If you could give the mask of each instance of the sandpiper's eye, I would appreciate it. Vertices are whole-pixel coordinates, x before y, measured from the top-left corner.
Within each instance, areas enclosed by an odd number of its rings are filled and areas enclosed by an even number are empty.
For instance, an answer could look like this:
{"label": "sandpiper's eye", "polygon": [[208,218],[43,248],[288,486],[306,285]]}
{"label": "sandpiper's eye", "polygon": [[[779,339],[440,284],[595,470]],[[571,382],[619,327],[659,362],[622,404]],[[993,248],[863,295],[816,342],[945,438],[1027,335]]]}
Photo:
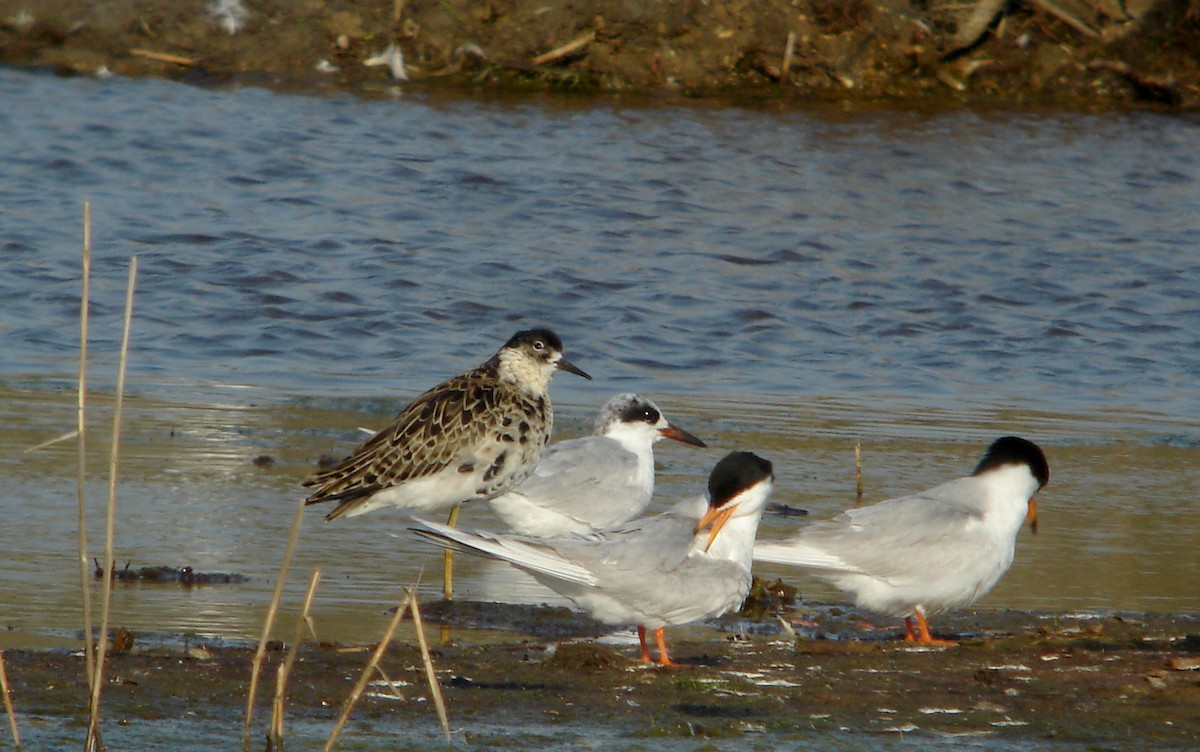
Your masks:
{"label": "sandpiper's eye", "polygon": [[532,344],[533,349],[536,351],[541,351],[545,349],[545,343],[540,340],[535,340]]}

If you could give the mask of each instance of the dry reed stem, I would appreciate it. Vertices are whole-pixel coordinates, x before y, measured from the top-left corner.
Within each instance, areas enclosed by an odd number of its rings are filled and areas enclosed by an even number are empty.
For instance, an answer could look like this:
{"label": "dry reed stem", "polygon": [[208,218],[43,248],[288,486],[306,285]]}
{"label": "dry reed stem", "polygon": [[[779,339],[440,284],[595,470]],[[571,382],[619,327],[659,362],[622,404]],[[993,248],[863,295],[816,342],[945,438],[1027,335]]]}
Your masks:
{"label": "dry reed stem", "polygon": [[300,529],[306,501],[302,498],[298,502],[277,581],[264,623],[263,631],[252,664],[252,671],[248,693],[246,715],[243,733],[243,744],[244,752],[250,752],[250,737],[254,706],[259,678],[267,644],[278,608],[287,574],[294,552]]}
{"label": "dry reed stem", "polygon": [[102,582],[100,633],[97,642],[96,666],[91,689],[90,716],[87,745],[88,750],[98,742],[99,705],[107,643],[111,601],[112,579],[109,575],[115,567],[114,558],[114,530],[123,398],[125,386],[134,294],[138,265],[138,256],[133,256],[130,263],[126,294],[122,338],[117,378],[111,443],[106,523],[105,555]]}
{"label": "dry reed stem", "polygon": [[287,681],[297,656],[299,647],[304,638],[306,629],[315,636],[310,614],[311,604],[321,577],[320,570],[313,569],[300,614],[297,618],[292,641],[285,659],[278,669],[271,724],[271,749],[283,750],[283,725],[285,690]]}
{"label": "dry reed stem", "polygon": [[0,651],[0,692],[3,693],[5,709],[8,717],[11,731],[16,751],[20,752],[21,748],[21,742],[16,718],[11,698],[9,693],[9,689],[3,656],[3,651]]}
{"label": "dry reed stem", "polygon": [[186,66],[193,66],[198,63],[198,59],[138,48],[129,49],[130,54],[149,59]]}
{"label": "dry reed stem", "polygon": [[272,713],[266,747],[267,752],[283,752],[283,717],[281,687],[286,683],[285,670],[282,663],[276,669],[276,695],[272,704]]}
{"label": "dry reed stem", "polygon": [[437,679],[427,641],[425,637],[416,594],[415,586],[410,592],[410,600],[413,616],[414,626],[420,647],[427,678],[441,725],[448,741],[450,741],[451,737],[444,700]]}
{"label": "dry reed stem", "polygon": [[384,670],[382,667],[377,665],[375,668],[376,671],[387,685],[393,696],[399,700],[404,702],[405,698],[398,688],[396,684]]}
{"label": "dry reed stem", "polygon": [[863,483],[861,457],[861,448],[860,444],[856,443],[854,449],[855,464],[856,484],[856,505],[861,504],[863,499]]}
{"label": "dry reed stem", "polygon": [[56,444],[76,438],[79,436],[78,430],[72,430],[59,436],[40,443],[34,446],[26,448],[24,451],[25,454],[36,452]]}
{"label": "dry reed stem", "polygon": [[587,47],[595,38],[596,34],[595,30],[590,30],[582,35],[548,52],[533,58],[530,62],[536,66],[557,62]]}
{"label": "dry reed stem", "polygon": [[777,616],[777,619],[780,623],[784,631],[794,644],[797,639],[797,635],[791,624],[782,616]]}
{"label": "dry reed stem", "polygon": [[[454,558],[452,549],[446,548],[443,552],[443,598],[448,601],[452,599],[453,593],[453,560]],[[461,504],[456,504],[451,511],[447,521],[448,527],[456,527],[461,509]]]}
{"label": "dry reed stem", "polygon": [[796,36],[794,32],[789,31],[785,45],[785,50],[781,67],[780,76],[780,81],[786,81],[789,76],[790,70],[794,56],[796,41]]}
{"label": "dry reed stem", "polygon": [[354,707],[364,690],[370,678],[377,668],[383,654],[390,643],[392,636],[413,600],[412,592],[408,590],[408,595],[398,607],[381,640],[372,653],[357,682],[348,698],[324,748],[324,752],[332,750]]}
{"label": "dry reed stem", "polygon": [[90,300],[91,246],[91,226],[90,203],[85,200],[83,210],[83,239],[81,269],[82,280],[80,314],[80,350],[77,413],[77,455],[78,549],[80,564],[81,595],[84,621],[84,634],[87,678],[89,689],[94,682],[95,668],[95,656],[92,638],[92,620],[90,586],[90,573],[87,548],[85,484],[86,462],[86,371],[88,347],[88,332]]}

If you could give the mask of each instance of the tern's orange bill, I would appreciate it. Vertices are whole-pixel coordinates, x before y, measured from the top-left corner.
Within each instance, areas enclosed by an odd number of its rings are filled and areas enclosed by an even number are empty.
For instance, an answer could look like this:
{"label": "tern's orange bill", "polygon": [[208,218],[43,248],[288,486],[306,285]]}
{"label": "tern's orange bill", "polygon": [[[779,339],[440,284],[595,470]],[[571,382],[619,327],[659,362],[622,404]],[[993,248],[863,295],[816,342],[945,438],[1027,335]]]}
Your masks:
{"label": "tern's orange bill", "polygon": [[690,433],[673,425],[669,425],[659,430],[659,434],[663,437],[673,439],[680,442],[700,447],[708,447],[705,443],[697,437]]}
{"label": "tern's orange bill", "polygon": [[1035,498],[1029,498],[1027,514],[1024,521],[1029,524],[1032,533],[1037,533],[1037,517],[1038,519],[1037,503]]}
{"label": "tern's orange bill", "polygon": [[698,533],[711,525],[708,541],[705,547],[706,553],[711,546],[716,536],[732,515],[737,505],[733,504],[725,507],[715,508],[709,508],[697,524],[696,531]]}

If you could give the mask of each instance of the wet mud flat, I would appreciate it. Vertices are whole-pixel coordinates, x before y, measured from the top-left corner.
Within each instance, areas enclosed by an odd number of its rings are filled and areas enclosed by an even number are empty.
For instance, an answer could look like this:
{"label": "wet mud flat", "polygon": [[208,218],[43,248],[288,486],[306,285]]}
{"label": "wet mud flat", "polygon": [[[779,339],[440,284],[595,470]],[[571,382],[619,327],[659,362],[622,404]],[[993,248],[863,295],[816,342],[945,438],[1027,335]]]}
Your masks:
{"label": "wet mud flat", "polygon": [[560,5],[522,0],[315,0],[311,2],[202,0],[0,0],[0,63],[77,75],[165,76],[199,82],[239,81],[299,88],[345,88],[367,92],[395,85],[497,90],[538,89],[871,102],[886,101],[928,105],[960,102],[1082,107],[1144,104],[1195,109],[1200,102],[1200,3],[1196,0],[978,0],[956,3],[915,0],[714,0],[668,3],[630,3],[619,0],[596,0]]}
{"label": "wet mud flat", "polygon": [[[774,617],[667,631],[678,669],[643,666],[635,644],[615,645],[592,637],[598,630],[564,609],[457,603],[429,606],[426,626],[457,746],[571,748],[583,743],[651,749],[693,748],[698,740],[764,749],[793,744],[813,748],[873,748],[889,735],[938,741],[965,739],[997,748],[1196,749],[1200,741],[1200,619],[1191,616],[997,613],[965,614],[936,621],[937,632],[961,640],[955,647],[916,648],[896,641],[897,629],[870,629],[856,612],[832,606],[790,615],[795,637]],[[110,656],[103,702],[106,742],[152,741],[186,727],[216,750],[239,745],[253,648],[195,644],[146,646]],[[417,648],[397,641],[381,663],[395,689],[374,685],[359,703],[338,745],[344,749],[418,749],[441,739]],[[36,748],[39,734],[81,732],[86,723],[84,664],[81,655],[62,651],[14,650],[5,652],[12,695],[25,739]],[[286,739],[305,749],[326,737],[366,660],[370,646],[317,644],[303,647],[288,686]],[[268,723],[274,671],[284,653],[270,652],[255,726]],[[543,635],[477,631],[463,623],[494,628],[509,623]]]}

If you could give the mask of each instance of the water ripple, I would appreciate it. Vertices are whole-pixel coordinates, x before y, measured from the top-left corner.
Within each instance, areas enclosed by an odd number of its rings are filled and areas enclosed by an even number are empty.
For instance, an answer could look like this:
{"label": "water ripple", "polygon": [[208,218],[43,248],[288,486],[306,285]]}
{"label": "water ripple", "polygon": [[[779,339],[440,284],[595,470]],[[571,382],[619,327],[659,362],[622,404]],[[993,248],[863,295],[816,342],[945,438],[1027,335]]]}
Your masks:
{"label": "water ripple", "polygon": [[142,254],[135,337],[139,371],[169,384],[235,382],[302,394],[389,392],[398,360],[415,389],[479,361],[515,328],[538,322],[559,329],[572,356],[602,381],[561,387],[591,402],[603,382],[662,392],[878,393],[941,405],[985,393],[998,402],[1086,410],[1116,402],[1200,418],[1200,350],[1197,346],[1200,222],[1187,208],[1199,203],[1195,122],[1157,115],[791,114],[676,108],[631,111],[608,105],[559,109],[410,99],[377,102],[285,96],[256,90],[208,91],[155,81],[73,82],[9,71],[0,73],[8,126],[0,139],[16,157],[0,165],[5,262],[0,269],[8,350],[0,374],[68,375],[77,319],[79,212],[84,197],[94,200],[97,347],[117,341],[126,256]]}

